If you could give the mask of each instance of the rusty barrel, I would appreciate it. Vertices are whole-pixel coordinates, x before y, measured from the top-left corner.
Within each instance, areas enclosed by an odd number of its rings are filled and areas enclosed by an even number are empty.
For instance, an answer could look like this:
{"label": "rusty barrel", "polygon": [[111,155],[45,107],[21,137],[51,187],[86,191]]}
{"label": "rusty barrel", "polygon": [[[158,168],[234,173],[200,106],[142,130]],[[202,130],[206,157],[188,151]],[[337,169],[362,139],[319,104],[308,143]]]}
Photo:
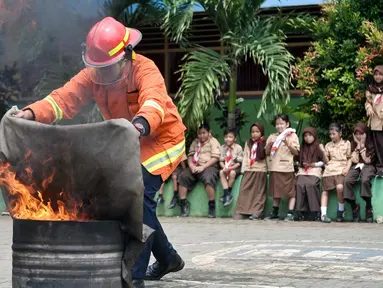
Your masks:
{"label": "rusty barrel", "polygon": [[124,248],[124,239],[119,222],[113,221],[46,221],[24,220],[13,219],[13,243],[12,248],[13,252],[12,287],[17,288],[94,288],[119,288],[123,287],[121,276],[121,264]]}

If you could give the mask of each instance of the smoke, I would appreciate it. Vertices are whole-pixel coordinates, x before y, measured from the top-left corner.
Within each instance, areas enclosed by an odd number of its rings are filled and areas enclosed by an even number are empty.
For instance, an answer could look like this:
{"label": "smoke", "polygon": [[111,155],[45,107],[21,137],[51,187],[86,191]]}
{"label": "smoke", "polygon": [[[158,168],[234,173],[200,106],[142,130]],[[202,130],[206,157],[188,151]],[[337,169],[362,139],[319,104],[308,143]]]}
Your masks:
{"label": "smoke", "polygon": [[88,31],[100,18],[99,10],[104,1],[99,0],[0,0],[0,70],[5,66],[16,62],[20,70],[22,86],[22,98],[34,98],[44,96],[35,94],[41,93],[41,87],[56,89],[61,83],[57,81],[50,86],[49,81],[49,75],[60,74],[64,82],[82,68],[81,59],[81,45],[85,40]]}

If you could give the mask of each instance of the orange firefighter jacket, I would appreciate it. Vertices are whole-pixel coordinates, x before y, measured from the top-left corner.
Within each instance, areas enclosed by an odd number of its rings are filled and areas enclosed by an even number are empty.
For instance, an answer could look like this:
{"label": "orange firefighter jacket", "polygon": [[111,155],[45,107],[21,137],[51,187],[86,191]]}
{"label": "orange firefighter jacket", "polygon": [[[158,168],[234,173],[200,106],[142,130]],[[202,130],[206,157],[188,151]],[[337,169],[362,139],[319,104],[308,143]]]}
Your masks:
{"label": "orange firefighter jacket", "polygon": [[141,163],[152,175],[161,175],[163,181],[167,179],[180,163],[185,152],[185,140],[184,135],[185,127],[171,98],[168,96],[163,77],[153,61],[141,55],[136,54],[133,61],[131,75],[118,83],[110,86],[98,85],[92,82],[86,69],[82,70],[61,88],[54,91],[42,100],[36,102],[25,108],[33,111],[36,121],[49,124],[64,118],[72,118],[85,105],[89,103],[94,99],[98,106],[103,116],[106,120],[118,118],[124,118],[130,121],[135,117],[141,116],[146,119],[150,127],[150,135],[140,137],[141,155]]}

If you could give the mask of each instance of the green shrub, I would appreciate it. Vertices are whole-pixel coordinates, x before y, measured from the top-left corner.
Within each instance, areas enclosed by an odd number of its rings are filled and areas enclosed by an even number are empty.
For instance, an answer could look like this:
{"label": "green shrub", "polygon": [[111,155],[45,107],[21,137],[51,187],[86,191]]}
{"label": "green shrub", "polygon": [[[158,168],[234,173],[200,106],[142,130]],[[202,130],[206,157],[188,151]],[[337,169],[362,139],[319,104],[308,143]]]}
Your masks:
{"label": "green shrub", "polygon": [[[360,0],[337,0],[323,6],[322,10],[323,16],[315,20],[310,28],[314,39],[313,46],[305,54],[304,58],[298,60],[293,70],[297,83],[297,88],[304,90],[304,96],[308,101],[300,107],[302,111],[311,114],[310,122],[312,126],[317,127],[322,140],[327,140],[327,130],[330,123],[337,122],[345,125],[345,137],[349,138],[356,122],[366,122],[364,104],[365,100],[364,91],[371,78],[373,66],[380,63],[380,55],[382,55],[382,35],[378,28],[381,24],[377,14],[383,1],[372,1],[367,5],[361,6]],[[368,15],[375,18],[369,23]]]}

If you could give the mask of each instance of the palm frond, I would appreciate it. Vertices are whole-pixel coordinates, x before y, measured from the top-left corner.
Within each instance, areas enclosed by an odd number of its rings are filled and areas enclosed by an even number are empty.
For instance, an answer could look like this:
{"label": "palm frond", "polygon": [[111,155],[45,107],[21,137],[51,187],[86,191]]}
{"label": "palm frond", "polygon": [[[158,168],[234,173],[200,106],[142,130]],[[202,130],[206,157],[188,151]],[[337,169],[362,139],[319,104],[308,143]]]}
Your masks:
{"label": "palm frond", "polygon": [[273,24],[268,20],[258,19],[254,19],[254,21],[247,26],[246,29],[242,28],[242,31],[231,32],[223,38],[231,44],[232,48],[233,57],[237,59],[251,57],[256,64],[261,65],[263,72],[268,78],[269,82],[264,92],[260,108],[258,115],[264,114],[269,105],[275,105],[278,110],[278,103],[287,103],[289,100],[289,90],[291,83],[291,65],[293,57],[286,48],[285,38],[284,34],[274,30]]}
{"label": "palm frond", "polygon": [[137,3],[137,1],[135,0],[106,0],[104,4],[102,6],[101,12],[102,16],[110,16],[118,20],[120,20],[128,7],[131,7]]}
{"label": "palm frond", "polygon": [[189,44],[186,37],[192,21],[193,20],[194,10],[195,1],[164,1],[168,4],[167,7],[167,12],[162,20],[163,20],[161,27],[163,29],[164,33],[170,40],[180,44],[182,46],[190,45]]}
{"label": "palm frond", "polygon": [[230,68],[228,64],[228,59],[226,56],[222,56],[213,50],[207,49],[199,49],[201,50],[191,52],[184,57],[185,64],[183,64],[178,72],[181,73],[180,79],[182,83],[177,95],[180,99],[178,106],[180,114],[184,122],[189,129],[194,130],[203,122],[204,116],[208,110],[214,103],[214,91],[220,88],[221,81],[225,81],[230,74]]}
{"label": "palm frond", "polygon": [[277,14],[272,16],[268,15],[267,17],[262,17],[263,21],[269,22],[273,31],[279,32],[283,34],[296,33],[311,33],[314,28],[315,18],[307,13],[297,13],[294,11],[285,14],[282,10],[278,10]]}
{"label": "palm frond", "polygon": [[244,0],[244,6],[242,12],[244,14],[247,16],[254,17],[258,15],[260,11],[261,6],[267,1],[265,0]]}
{"label": "palm frond", "polygon": [[261,5],[267,0],[240,0],[232,1],[210,0],[206,0],[204,1],[200,1],[201,5],[208,14],[210,18],[214,21],[220,31],[221,35],[224,35],[230,31],[247,24],[249,20],[250,21],[259,13]]}
{"label": "palm frond", "polygon": [[110,16],[116,19],[128,27],[137,28],[148,25],[159,26],[162,22],[162,20],[166,13],[166,7],[163,1],[141,0],[107,0],[103,5],[103,14],[106,16]]}

